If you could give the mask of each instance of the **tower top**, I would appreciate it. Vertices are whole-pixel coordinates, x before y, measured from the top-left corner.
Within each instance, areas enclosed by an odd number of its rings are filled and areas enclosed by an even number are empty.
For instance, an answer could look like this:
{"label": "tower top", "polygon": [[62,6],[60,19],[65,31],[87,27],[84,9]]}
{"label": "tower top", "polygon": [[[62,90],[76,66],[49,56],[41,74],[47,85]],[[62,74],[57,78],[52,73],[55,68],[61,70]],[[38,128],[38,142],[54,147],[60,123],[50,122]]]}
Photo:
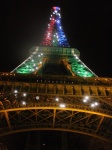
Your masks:
{"label": "tower top", "polygon": [[55,10],[60,10],[60,7],[56,6],[53,6],[52,9]]}
{"label": "tower top", "polygon": [[51,8],[51,12],[50,21],[49,23],[43,39],[41,43],[42,46],[50,46],[65,47],[69,47],[69,45],[67,39],[63,30],[63,28],[61,22],[61,18],[60,7],[54,6]]}

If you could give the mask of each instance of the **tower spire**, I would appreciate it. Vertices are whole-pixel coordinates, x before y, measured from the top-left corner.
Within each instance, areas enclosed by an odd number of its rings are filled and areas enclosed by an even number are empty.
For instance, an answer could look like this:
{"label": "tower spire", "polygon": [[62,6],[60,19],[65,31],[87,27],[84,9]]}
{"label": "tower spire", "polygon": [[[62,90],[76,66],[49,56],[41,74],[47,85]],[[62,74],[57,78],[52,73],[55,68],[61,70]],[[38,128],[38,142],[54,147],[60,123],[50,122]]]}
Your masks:
{"label": "tower spire", "polygon": [[61,25],[61,20],[60,7],[54,6],[53,8],[52,6],[51,12],[50,21],[48,25],[47,30],[41,43],[42,46],[54,46],[65,47],[69,47],[69,45],[67,39],[63,30],[62,23]]}

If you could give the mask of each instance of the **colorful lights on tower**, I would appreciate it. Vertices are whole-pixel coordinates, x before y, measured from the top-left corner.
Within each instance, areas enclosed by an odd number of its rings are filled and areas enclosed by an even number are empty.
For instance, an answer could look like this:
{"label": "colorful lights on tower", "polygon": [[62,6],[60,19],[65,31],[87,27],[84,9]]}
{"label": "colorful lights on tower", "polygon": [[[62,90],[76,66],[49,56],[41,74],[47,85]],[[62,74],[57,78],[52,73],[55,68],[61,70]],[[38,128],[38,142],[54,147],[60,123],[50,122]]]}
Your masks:
{"label": "colorful lights on tower", "polygon": [[66,37],[63,30],[61,23],[61,19],[60,8],[58,7],[52,7],[51,11],[50,24],[49,22],[48,27],[43,39],[43,41],[41,43],[42,46],[52,46],[65,47],[69,47],[69,45]]}
{"label": "colorful lights on tower", "polygon": [[[60,58],[63,56],[64,56],[64,60],[62,57],[62,59],[72,73],[71,74],[76,76],[87,77],[96,77],[97,75],[92,72],[79,58],[80,55],[78,50],[70,47],[67,40],[66,36],[65,36],[61,22],[61,18],[60,9],[59,7],[52,7],[51,12],[50,21],[48,25],[48,27],[46,31],[43,39],[39,47],[34,47],[31,49],[32,53],[27,59],[13,70],[11,72],[22,74],[38,74],[36,75],[42,74],[42,71],[41,71],[45,64],[49,62],[47,61],[50,60],[51,56],[54,56],[54,58],[59,56]],[[46,58],[49,57],[49,59]],[[66,54],[66,59],[65,57]]]}

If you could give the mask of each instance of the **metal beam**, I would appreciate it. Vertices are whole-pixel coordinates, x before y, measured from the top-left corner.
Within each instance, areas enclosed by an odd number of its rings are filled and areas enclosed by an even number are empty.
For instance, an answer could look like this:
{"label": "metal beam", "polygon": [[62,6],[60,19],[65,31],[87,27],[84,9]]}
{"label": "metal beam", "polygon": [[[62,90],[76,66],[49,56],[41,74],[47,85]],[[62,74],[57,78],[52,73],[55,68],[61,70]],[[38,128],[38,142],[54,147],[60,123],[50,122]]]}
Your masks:
{"label": "metal beam", "polygon": [[100,121],[95,132],[96,133],[97,133],[104,119],[104,116],[103,116]]}
{"label": "metal beam", "polygon": [[54,109],[53,118],[53,129],[55,125],[55,123],[56,111],[56,109]]}
{"label": "metal beam", "polygon": [[[97,109],[97,111],[94,111],[94,109],[89,109],[89,107],[87,107],[88,109],[87,111],[84,106],[84,108],[82,108],[82,107],[78,105],[78,108],[77,105],[69,105],[68,103],[68,108],[66,104],[66,108],[61,108],[52,103],[47,103],[46,104],[46,106],[43,106],[41,103],[40,106],[28,107],[24,107],[14,108],[8,109],[7,112],[19,111],[22,110],[22,111],[26,110],[30,110],[33,109],[31,110],[35,109],[42,110],[40,109],[44,110],[48,110],[46,109],[53,110],[51,109],[64,110],[75,111],[88,113],[91,114],[95,114],[99,116],[103,116],[108,118],[112,118],[112,114],[111,116],[112,111],[110,114],[102,113],[100,109],[99,113]],[[6,110],[0,110],[0,112],[5,112]],[[47,105],[48,104],[48,107]]]}
{"label": "metal beam", "polygon": [[6,121],[10,130],[11,130],[11,126],[9,118],[8,113],[6,110],[4,113]]}

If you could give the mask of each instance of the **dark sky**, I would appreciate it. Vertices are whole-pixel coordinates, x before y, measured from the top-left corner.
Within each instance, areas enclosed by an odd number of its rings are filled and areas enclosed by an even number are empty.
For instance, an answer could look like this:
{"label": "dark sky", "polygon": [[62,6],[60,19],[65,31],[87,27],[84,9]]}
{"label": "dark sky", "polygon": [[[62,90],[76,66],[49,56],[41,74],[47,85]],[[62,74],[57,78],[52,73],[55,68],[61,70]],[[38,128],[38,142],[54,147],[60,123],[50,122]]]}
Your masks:
{"label": "dark sky", "polygon": [[39,46],[42,40],[44,34],[47,28],[47,25],[49,22],[50,15],[52,6],[60,6],[61,8],[62,23],[65,34],[68,40],[71,47],[77,48],[80,52],[80,59],[96,74],[100,77],[112,77],[112,59],[111,55],[112,47],[112,4],[110,0],[80,0],[22,0],[5,0],[0,2],[0,38],[1,36],[0,45],[0,72],[4,72],[11,71],[26,59],[30,54],[30,49],[34,46]]}

